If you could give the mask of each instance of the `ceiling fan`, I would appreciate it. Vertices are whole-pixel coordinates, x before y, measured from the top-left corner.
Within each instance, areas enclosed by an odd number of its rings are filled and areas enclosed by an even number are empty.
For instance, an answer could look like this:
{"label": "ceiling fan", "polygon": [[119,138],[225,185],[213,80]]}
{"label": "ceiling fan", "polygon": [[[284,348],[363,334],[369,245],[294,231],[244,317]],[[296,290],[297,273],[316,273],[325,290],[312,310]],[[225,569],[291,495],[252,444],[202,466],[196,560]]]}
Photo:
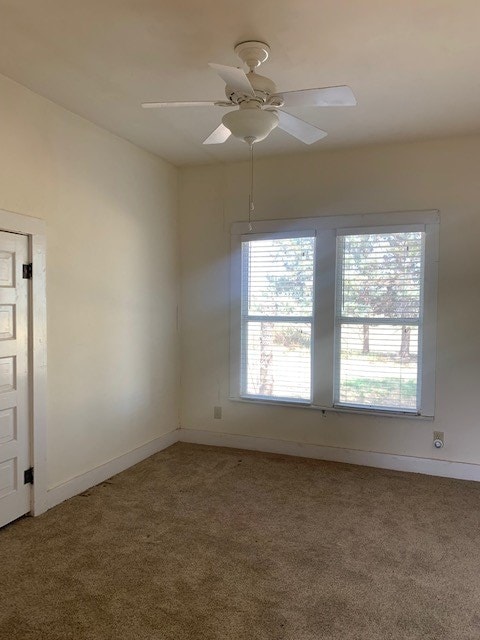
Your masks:
{"label": "ceiling fan", "polygon": [[246,41],[235,46],[235,52],[249,68],[248,74],[240,68],[211,63],[209,66],[215,70],[226,83],[225,93],[228,100],[180,102],[146,102],[141,105],[145,108],[164,108],[194,106],[212,106],[238,108],[225,114],[220,125],[204,140],[203,144],[215,144],[224,143],[232,135],[247,142],[250,146],[266,138],[276,126],[306,144],[311,144],[325,137],[327,133],[317,127],[294,116],[281,108],[312,106],[328,107],[343,106],[356,106],[356,99],[349,86],[339,86],[283,92],[278,92],[273,81],[256,73],[256,69],[269,58],[270,48],[266,43],[255,41]]}

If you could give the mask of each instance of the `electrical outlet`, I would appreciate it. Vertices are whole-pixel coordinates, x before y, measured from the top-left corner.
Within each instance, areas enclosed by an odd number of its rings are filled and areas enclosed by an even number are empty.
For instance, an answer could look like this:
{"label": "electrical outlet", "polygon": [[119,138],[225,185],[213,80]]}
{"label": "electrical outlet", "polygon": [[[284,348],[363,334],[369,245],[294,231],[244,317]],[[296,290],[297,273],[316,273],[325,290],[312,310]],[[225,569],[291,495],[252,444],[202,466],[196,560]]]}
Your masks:
{"label": "electrical outlet", "polygon": [[214,419],[221,419],[222,417],[222,407],[220,406],[214,406],[214,410],[213,415]]}
{"label": "electrical outlet", "polygon": [[439,449],[444,447],[445,440],[444,437],[444,432],[434,431],[433,434],[433,444],[435,448]]}

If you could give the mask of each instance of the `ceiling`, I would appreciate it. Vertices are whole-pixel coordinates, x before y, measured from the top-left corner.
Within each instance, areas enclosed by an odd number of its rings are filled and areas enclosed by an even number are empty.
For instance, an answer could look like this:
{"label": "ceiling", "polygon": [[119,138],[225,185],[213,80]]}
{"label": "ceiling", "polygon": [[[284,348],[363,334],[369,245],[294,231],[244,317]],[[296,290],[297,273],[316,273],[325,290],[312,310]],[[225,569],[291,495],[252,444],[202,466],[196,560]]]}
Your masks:
{"label": "ceiling", "polygon": [[224,145],[202,147],[202,141],[218,124],[225,111],[219,108],[189,108],[173,110],[141,110],[141,101],[223,99],[224,82],[206,65],[209,61],[239,66],[232,46],[245,39],[265,40],[271,46],[272,56],[260,71],[275,81],[279,90],[347,84],[353,88],[359,104],[354,108],[297,108],[289,111],[328,131],[328,137],[309,148],[278,129],[256,148],[259,155],[407,140],[480,132],[480,40],[478,33],[480,2],[473,0],[174,0],[0,0],[0,72],[72,111],[178,165],[247,158],[248,150],[244,143],[232,138]]}

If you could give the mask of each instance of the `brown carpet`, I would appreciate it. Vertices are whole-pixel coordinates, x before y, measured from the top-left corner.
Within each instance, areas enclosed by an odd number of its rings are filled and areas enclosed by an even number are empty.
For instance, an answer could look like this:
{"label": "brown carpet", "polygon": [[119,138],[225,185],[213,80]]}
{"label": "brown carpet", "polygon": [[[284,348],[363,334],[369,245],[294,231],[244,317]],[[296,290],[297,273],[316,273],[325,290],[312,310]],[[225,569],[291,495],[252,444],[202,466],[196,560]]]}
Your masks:
{"label": "brown carpet", "polygon": [[480,639],[480,484],[331,463],[227,449],[178,444],[36,519],[26,518],[0,530],[0,636],[2,640],[185,640],[320,640],[475,640]]}

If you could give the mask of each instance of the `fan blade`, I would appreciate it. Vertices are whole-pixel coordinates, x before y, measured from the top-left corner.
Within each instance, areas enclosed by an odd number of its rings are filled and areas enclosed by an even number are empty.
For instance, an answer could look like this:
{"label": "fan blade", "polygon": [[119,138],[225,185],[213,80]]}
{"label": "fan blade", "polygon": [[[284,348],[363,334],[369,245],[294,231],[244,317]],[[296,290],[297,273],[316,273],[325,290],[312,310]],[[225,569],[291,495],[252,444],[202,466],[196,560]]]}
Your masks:
{"label": "fan blade", "polygon": [[144,108],[169,108],[174,107],[207,106],[215,106],[217,103],[214,101],[197,101],[185,102],[172,101],[168,102],[146,102],[141,105]]}
{"label": "fan blade", "polygon": [[321,106],[325,107],[334,106],[354,106],[357,104],[356,99],[350,87],[346,86],[339,86],[335,87],[329,87],[286,92],[274,94],[272,98],[278,96],[284,101],[282,106],[288,107],[307,106]]}
{"label": "fan blade", "polygon": [[225,82],[228,87],[236,92],[239,92],[254,97],[255,95],[253,88],[247,76],[243,70],[238,68],[213,63],[209,63],[209,66],[215,70]]}
{"label": "fan blade", "polygon": [[329,135],[324,131],[286,112],[278,110],[276,112],[279,118],[279,122],[278,127],[306,144],[311,144]]}
{"label": "fan blade", "polygon": [[231,133],[229,129],[222,124],[221,124],[204,140],[203,144],[218,144],[223,143],[230,137]]}

